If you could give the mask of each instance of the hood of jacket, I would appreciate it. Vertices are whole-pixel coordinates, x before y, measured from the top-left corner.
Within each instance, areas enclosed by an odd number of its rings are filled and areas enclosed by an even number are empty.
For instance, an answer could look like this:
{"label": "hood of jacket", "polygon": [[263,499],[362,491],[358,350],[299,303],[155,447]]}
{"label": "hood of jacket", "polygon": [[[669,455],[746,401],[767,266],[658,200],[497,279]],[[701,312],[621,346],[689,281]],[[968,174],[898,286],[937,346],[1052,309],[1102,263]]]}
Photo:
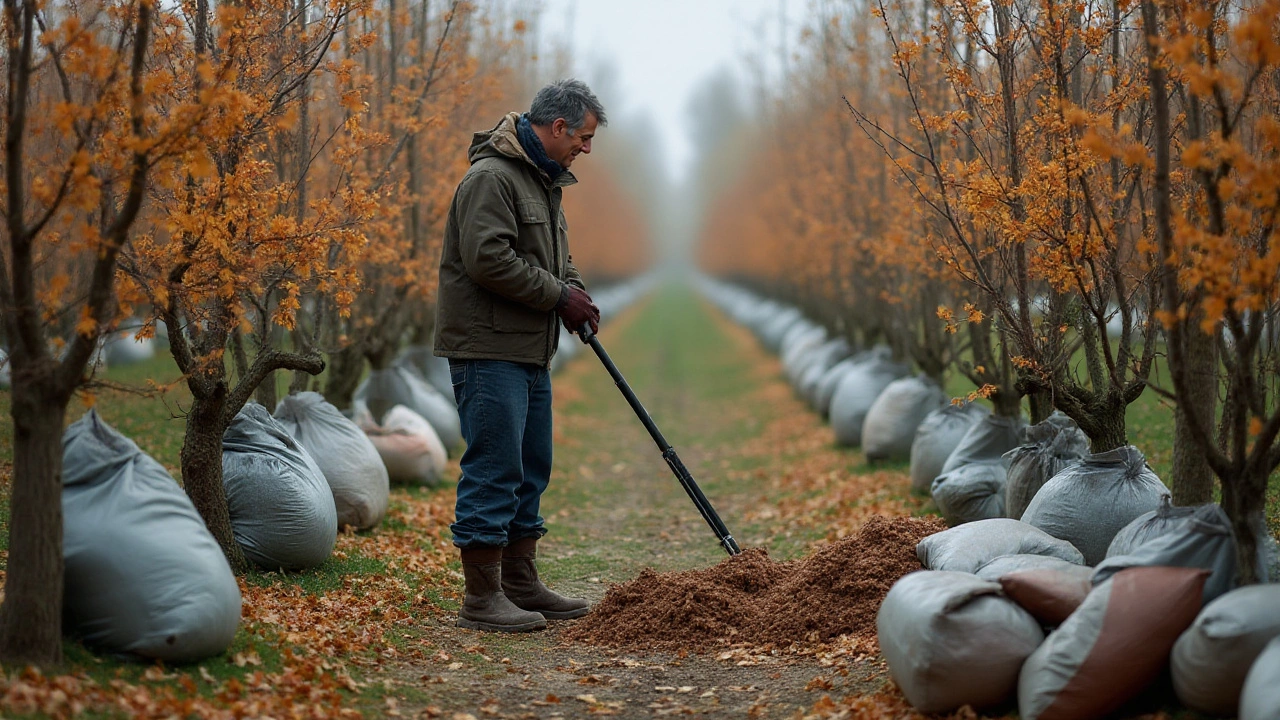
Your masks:
{"label": "hood of jacket", "polygon": [[519,160],[531,167],[547,185],[566,186],[576,183],[576,179],[567,167],[558,179],[553,183],[548,175],[540,169],[528,155],[518,139],[517,126],[521,113],[517,112],[510,112],[503,117],[492,130],[474,133],[468,152],[468,159],[472,165],[482,159],[492,157],[503,157]]}
{"label": "hood of jacket", "polygon": [[488,131],[474,133],[468,152],[468,158],[472,164],[485,157],[500,156],[520,159],[532,166],[536,167],[523,148],[519,141],[516,128],[521,113],[511,112],[502,118],[494,128]]}

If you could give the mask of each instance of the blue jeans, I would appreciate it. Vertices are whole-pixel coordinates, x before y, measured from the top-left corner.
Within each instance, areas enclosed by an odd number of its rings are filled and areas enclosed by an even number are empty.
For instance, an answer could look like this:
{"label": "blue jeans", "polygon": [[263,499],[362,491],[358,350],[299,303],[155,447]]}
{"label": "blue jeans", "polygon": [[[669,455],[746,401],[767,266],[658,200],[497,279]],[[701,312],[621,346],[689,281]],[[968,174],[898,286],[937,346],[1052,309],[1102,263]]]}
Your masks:
{"label": "blue jeans", "polygon": [[549,482],[552,465],[552,391],[548,369],[536,365],[492,360],[450,360],[451,378],[467,449],[460,460],[462,475],[457,488],[456,519],[451,526],[454,544],[460,548],[507,545],[510,541],[545,535],[544,520],[539,514],[540,499]]}

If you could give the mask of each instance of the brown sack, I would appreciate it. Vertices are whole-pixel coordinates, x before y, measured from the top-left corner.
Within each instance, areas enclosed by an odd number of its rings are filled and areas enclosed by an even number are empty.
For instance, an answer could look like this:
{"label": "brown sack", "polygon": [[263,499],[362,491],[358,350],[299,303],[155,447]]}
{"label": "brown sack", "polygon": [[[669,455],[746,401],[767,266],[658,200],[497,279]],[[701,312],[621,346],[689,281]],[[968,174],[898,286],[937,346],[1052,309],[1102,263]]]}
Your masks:
{"label": "brown sack", "polygon": [[1018,702],[1022,720],[1084,720],[1105,716],[1136,696],[1160,674],[1179,635],[1192,623],[1199,611],[1207,571],[1193,568],[1159,567],[1136,567],[1124,570],[1094,588],[1082,604],[1024,663],[1019,677]]}
{"label": "brown sack", "polygon": [[1057,626],[1067,619],[1083,602],[1092,588],[1090,579],[1093,569],[1076,565],[1074,570],[1058,569],[1032,569],[1013,572],[1001,576],[999,580],[1005,595],[1024,609],[1043,625]]}

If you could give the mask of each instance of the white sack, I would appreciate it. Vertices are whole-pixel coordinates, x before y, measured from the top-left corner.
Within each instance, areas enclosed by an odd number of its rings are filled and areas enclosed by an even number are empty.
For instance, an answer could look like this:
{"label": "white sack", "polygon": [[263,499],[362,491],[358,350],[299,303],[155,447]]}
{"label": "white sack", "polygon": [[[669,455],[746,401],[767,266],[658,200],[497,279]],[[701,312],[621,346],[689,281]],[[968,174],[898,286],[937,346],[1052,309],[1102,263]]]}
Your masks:
{"label": "white sack", "polygon": [[972,427],[991,411],[984,406],[976,403],[968,402],[958,405],[950,404],[930,412],[921,422],[912,441],[910,460],[910,470],[912,490],[919,493],[929,493],[934,479],[941,474],[946,461]]}
{"label": "white sack", "polygon": [[1253,585],[1234,590],[1219,597],[1204,608],[1191,626],[1179,638],[1174,647],[1171,664],[1175,693],[1184,704],[1202,713],[1229,716],[1238,710],[1241,691],[1250,668],[1269,642],[1280,636],[1280,585]]}
{"label": "white sack", "polygon": [[382,424],[377,424],[366,410],[357,413],[354,420],[370,439],[386,468],[391,482],[398,484],[436,486],[443,480],[447,457],[444,446],[429,423],[418,414],[401,405],[396,405],[384,416]]}
{"label": "white sack", "polygon": [[1162,496],[1158,507],[1139,516],[1119,531],[1108,546],[1106,557],[1129,554],[1145,543],[1171,531],[1193,514],[1195,508],[1173,506],[1170,496]]}
{"label": "white sack", "polygon": [[426,419],[432,426],[447,449],[459,446],[462,442],[460,417],[452,400],[448,400],[415,372],[406,368],[393,366],[382,370],[373,370],[355,391],[355,399],[358,405],[362,403],[367,407],[375,421],[381,422],[388,411],[396,405],[403,405]]}
{"label": "white sack", "polygon": [[1081,564],[1083,559],[1078,550],[1067,543],[1022,522],[1005,518],[993,518],[965,524],[926,537],[917,544],[917,557],[925,568],[932,570],[943,570],[973,573],[997,558],[1012,555],[1038,555],[1056,558],[1069,563]]}
{"label": "white sack", "polygon": [[1089,452],[1089,441],[1073,420],[1059,411],[1054,411],[1047,419],[1026,429],[1027,443],[1011,450],[1006,454],[1008,473],[1006,484],[1005,510],[1008,517],[1019,519],[1039,489],[1060,471],[1084,458]]}
{"label": "white sack", "polygon": [[191,662],[224,653],[234,638],[241,614],[241,597],[236,580],[220,548],[190,500],[165,469],[91,411],[64,431],[62,492],[64,576],[64,630],[97,649],[174,663]]}
{"label": "white sack", "polygon": [[1277,720],[1280,716],[1280,638],[1271,641],[1255,661],[1247,676],[1242,690],[1239,711],[1239,720]]}
{"label": "white sack", "polygon": [[433,348],[427,345],[412,345],[405,348],[400,354],[396,361],[397,365],[414,370],[446,399],[453,401],[452,385],[449,369],[449,362],[447,358],[435,356]]}
{"label": "white sack", "polygon": [[337,514],[333,494],[321,471],[307,452],[260,404],[249,403],[237,415],[223,436],[223,477],[234,535],[249,560],[268,570],[300,570],[321,564],[329,557],[336,542]]}
{"label": "white sack", "polygon": [[1000,584],[983,581],[967,573],[918,571],[902,577],[888,593],[877,614],[877,638],[892,677],[910,703],[922,713],[944,713],[965,705],[981,708],[999,704],[1013,697],[1022,663],[1045,638],[1037,622],[1022,609],[1002,596]]}
{"label": "white sack", "polygon": [[1092,569],[1077,562],[1072,562],[1053,556],[1029,554],[1012,554],[995,558],[979,567],[974,574],[985,580],[996,582],[1002,577],[1011,573],[1027,570],[1050,570],[1080,577],[1083,581],[1088,582],[1092,575]]}
{"label": "white sack", "polygon": [[275,417],[309,454],[323,474],[333,494],[339,525],[348,525],[362,530],[376,526],[385,515],[389,501],[389,481],[387,471],[374,445],[360,428],[316,392],[304,392],[281,399],[274,413]]}
{"label": "white sack", "polygon": [[[1204,604],[1208,603],[1239,585],[1236,556],[1236,546],[1226,514],[1216,503],[1194,507],[1192,514],[1168,532],[1141,545],[1128,554],[1109,557],[1098,565],[1094,578],[1095,585],[1104,581],[1125,568],[1147,566],[1164,566],[1206,569],[1210,574],[1204,585]],[[1258,573],[1265,578],[1265,544],[1259,543]]]}
{"label": "white sack", "polygon": [[947,397],[936,383],[924,375],[904,378],[891,382],[877,398],[869,410],[862,428],[861,445],[867,460],[904,460],[909,458],[917,429],[928,414],[947,404]]}
{"label": "white sack", "polygon": [[895,380],[907,375],[909,370],[905,365],[874,357],[856,365],[845,373],[833,395],[830,407],[830,420],[838,445],[856,447],[861,443],[863,425],[868,412],[883,390]]}
{"label": "white sack", "polygon": [[1107,549],[1117,533],[1139,516],[1158,507],[1163,496],[1169,495],[1168,489],[1147,465],[1141,452],[1132,445],[1092,455],[1063,470],[1040,489],[1022,516],[1022,520],[1075,545],[1083,554],[1087,564],[1094,565],[1106,558]]}

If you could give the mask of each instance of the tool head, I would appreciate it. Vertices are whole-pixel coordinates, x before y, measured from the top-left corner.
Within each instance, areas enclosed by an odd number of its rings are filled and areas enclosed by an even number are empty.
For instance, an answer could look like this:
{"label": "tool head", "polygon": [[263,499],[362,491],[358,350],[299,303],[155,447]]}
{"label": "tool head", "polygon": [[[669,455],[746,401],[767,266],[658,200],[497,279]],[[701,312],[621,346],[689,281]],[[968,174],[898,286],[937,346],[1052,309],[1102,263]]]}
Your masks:
{"label": "tool head", "polygon": [[735,556],[742,552],[735,540],[731,535],[726,535],[721,539],[721,544],[730,557]]}

